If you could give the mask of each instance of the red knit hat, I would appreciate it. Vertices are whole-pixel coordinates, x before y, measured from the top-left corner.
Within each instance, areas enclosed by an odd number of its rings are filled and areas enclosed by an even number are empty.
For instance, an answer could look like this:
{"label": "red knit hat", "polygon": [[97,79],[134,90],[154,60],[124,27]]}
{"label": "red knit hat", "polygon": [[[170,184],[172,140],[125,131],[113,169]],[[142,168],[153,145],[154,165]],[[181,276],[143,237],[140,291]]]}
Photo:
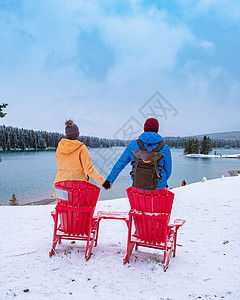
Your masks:
{"label": "red knit hat", "polygon": [[159,129],[159,124],[157,119],[153,118],[149,118],[145,121],[144,128],[144,132],[155,132],[157,133]]}

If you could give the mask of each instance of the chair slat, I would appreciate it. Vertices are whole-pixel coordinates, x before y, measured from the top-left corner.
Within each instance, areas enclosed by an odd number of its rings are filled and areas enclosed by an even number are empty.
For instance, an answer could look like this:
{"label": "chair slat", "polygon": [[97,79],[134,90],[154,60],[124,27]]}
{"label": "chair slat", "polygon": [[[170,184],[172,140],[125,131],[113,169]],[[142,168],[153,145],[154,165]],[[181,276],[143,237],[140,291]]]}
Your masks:
{"label": "chair slat", "polygon": [[166,207],[167,199],[166,195],[161,195],[159,201],[160,199],[159,206],[159,212],[164,213],[166,212]]}
{"label": "chair slat", "polygon": [[[143,239],[143,233],[142,222],[141,218],[137,217],[135,219],[134,217],[134,222],[136,229],[137,234],[138,234],[140,239]],[[140,210],[140,206],[139,202],[140,196],[139,194],[135,194],[134,196],[133,194],[133,199],[134,203],[133,201],[134,206],[131,208],[134,208],[138,210]]]}
{"label": "chair slat", "polygon": [[152,223],[152,229],[153,227],[152,234],[152,240],[153,244],[156,244],[157,240],[158,226],[157,227],[158,221],[156,218],[153,218]]}
{"label": "chair slat", "polygon": [[170,214],[172,209],[173,201],[174,198],[173,195],[168,195],[167,199],[166,208],[166,212]]}
{"label": "chair slat", "polygon": [[[153,236],[152,219],[151,218],[147,218],[146,220],[147,234],[148,242],[152,244]],[[153,200],[151,196],[150,198],[149,196],[145,198],[145,211],[151,213],[153,212],[152,201]]]}
{"label": "chair slat", "polygon": [[82,228],[83,216],[83,212],[78,212],[77,217],[77,235],[81,235],[82,233]]}
{"label": "chair slat", "polygon": [[157,243],[160,244],[160,243],[165,241],[164,238],[164,227],[166,223],[166,220],[158,219],[157,222]]}
{"label": "chair slat", "polygon": [[159,207],[160,201],[159,200],[159,196],[153,196],[152,199],[152,208],[153,208],[152,212],[158,212],[159,214]]}

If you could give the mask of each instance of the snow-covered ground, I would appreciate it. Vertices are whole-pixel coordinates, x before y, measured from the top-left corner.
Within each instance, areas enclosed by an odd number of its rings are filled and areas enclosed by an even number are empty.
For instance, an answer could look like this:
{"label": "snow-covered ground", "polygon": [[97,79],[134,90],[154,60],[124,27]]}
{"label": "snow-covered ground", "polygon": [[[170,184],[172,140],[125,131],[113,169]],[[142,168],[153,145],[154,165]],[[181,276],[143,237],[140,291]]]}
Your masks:
{"label": "snow-covered ground", "polygon": [[216,154],[218,155],[210,154],[197,154],[191,153],[193,154],[188,154],[184,156],[187,157],[191,157],[198,158],[196,157],[203,158],[235,158],[240,159],[240,154],[224,155],[220,155]]}
{"label": "snow-covered ground", "polygon": [[[69,241],[63,241],[61,245],[57,245],[57,255],[51,258],[47,255],[51,247],[53,223],[50,213],[53,209],[54,205],[42,206],[0,207],[0,299],[125,299],[171,299],[175,300],[196,299],[240,299],[240,184],[240,176],[197,183],[177,188],[172,191],[176,194],[173,207],[172,218],[182,218],[188,220],[179,231],[177,254],[171,261],[168,270],[164,273],[161,265],[162,253],[157,250],[142,248],[133,252],[129,264],[123,265],[122,261],[126,250],[127,227],[123,221],[102,220],[100,226],[99,242],[97,247],[93,249],[93,254],[87,263],[84,258],[85,242],[77,242],[73,244]],[[102,201],[98,203],[96,211],[101,210],[128,211],[129,207],[127,198],[109,201]]]}

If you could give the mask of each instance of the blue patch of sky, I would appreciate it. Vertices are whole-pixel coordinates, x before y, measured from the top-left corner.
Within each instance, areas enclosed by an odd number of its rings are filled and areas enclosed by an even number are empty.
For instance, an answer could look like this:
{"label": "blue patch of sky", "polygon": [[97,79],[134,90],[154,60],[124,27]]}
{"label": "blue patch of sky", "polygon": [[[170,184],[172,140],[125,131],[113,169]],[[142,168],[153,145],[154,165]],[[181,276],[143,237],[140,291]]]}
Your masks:
{"label": "blue patch of sky", "polygon": [[200,70],[209,68],[209,66],[221,66],[230,74],[236,78],[240,78],[240,64],[238,63],[240,50],[240,38],[239,25],[229,21],[220,14],[216,12],[213,8],[204,13],[192,14],[195,7],[194,3],[188,3],[184,5],[174,0],[171,1],[167,0],[144,0],[140,3],[147,8],[154,7],[161,11],[165,11],[167,14],[167,20],[171,23],[185,24],[199,41],[208,41],[214,45],[214,49],[213,53],[203,50],[203,48],[188,44],[179,52],[178,59],[178,67],[183,67],[189,59],[197,61],[196,67]]}
{"label": "blue patch of sky", "polygon": [[165,0],[160,0],[162,1],[156,0],[144,0],[140,2],[143,7],[155,7],[160,10],[165,9],[166,9],[170,12],[174,12],[174,14],[182,13],[181,12],[180,7],[178,5],[176,1],[172,0],[173,1]]}
{"label": "blue patch of sky", "polygon": [[21,8],[22,4],[22,1],[20,0],[1,0],[0,3],[0,9],[6,10],[9,11],[17,11]]}
{"label": "blue patch of sky", "polygon": [[116,57],[113,49],[109,45],[105,43],[101,36],[100,32],[96,27],[90,31],[81,31],[78,38],[78,42],[77,46],[78,50],[78,67],[84,75],[88,78],[98,80],[104,80],[106,77],[110,68],[114,66],[116,62]]}
{"label": "blue patch of sky", "polygon": [[10,15],[15,15],[16,20],[17,19],[22,18],[31,17],[31,11],[28,11],[28,8],[29,4],[32,5],[33,8],[36,9],[36,5],[33,5],[31,2],[27,3],[26,4],[24,0],[0,0],[0,12],[8,13]]}
{"label": "blue patch of sky", "polygon": [[0,44],[0,68],[9,71],[13,70],[17,68],[19,64],[19,62],[22,62],[29,54],[33,46],[36,42],[35,38],[30,34],[22,30],[14,29],[10,28],[12,29],[8,30],[7,34],[0,34],[1,43]]}
{"label": "blue patch of sky", "polygon": [[168,18],[167,21],[171,23],[169,24],[175,24],[180,22],[183,21],[183,14],[184,12],[177,2],[173,0],[169,1],[170,0],[160,0],[162,1],[156,0],[144,0],[140,2],[143,9],[145,8],[149,9],[154,8],[158,9],[159,11],[166,12]]}
{"label": "blue patch of sky", "polygon": [[218,65],[222,66],[226,70],[234,77],[240,78],[240,64],[238,63],[239,59],[240,47],[239,35],[240,35],[238,26],[233,24],[228,24],[215,16],[210,14],[207,14],[190,21],[189,24],[193,30],[194,34],[200,39],[208,41],[213,43],[215,48],[213,55],[207,56],[208,55],[202,56],[201,64],[207,68],[208,64],[214,65]]}
{"label": "blue patch of sky", "polygon": [[0,31],[0,68],[9,71],[16,69],[21,62],[27,57],[33,46],[36,42],[36,38],[29,32],[24,28],[22,21],[27,15],[30,16],[32,12],[27,12],[26,6],[24,5],[24,1],[18,0],[0,0],[0,22],[1,26]]}
{"label": "blue patch of sky", "polygon": [[127,0],[105,0],[100,2],[99,7],[100,11],[105,13],[107,15],[117,15],[122,17],[125,16],[129,15],[133,12],[132,8],[132,4],[131,1]]}

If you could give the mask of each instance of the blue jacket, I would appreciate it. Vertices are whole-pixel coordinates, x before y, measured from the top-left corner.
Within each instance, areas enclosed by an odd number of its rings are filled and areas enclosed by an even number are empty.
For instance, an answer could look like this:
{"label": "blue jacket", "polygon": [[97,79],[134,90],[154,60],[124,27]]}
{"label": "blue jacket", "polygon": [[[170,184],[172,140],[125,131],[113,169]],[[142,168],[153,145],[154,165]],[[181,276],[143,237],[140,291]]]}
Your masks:
{"label": "blue jacket", "polygon": [[[130,162],[134,162],[134,156],[132,153],[132,151],[140,150],[136,140],[131,141],[114,166],[107,178],[107,180],[112,183],[115,181],[119,174],[126,166]],[[164,155],[164,158],[161,160],[159,168],[163,168],[161,173],[162,179],[159,181],[157,189],[164,188],[166,187],[168,178],[170,177],[172,169],[172,161],[171,154],[169,146],[166,143],[163,148],[158,152]],[[152,132],[144,132],[138,137],[144,144],[148,151],[150,151],[158,145],[163,139],[158,133]]]}

